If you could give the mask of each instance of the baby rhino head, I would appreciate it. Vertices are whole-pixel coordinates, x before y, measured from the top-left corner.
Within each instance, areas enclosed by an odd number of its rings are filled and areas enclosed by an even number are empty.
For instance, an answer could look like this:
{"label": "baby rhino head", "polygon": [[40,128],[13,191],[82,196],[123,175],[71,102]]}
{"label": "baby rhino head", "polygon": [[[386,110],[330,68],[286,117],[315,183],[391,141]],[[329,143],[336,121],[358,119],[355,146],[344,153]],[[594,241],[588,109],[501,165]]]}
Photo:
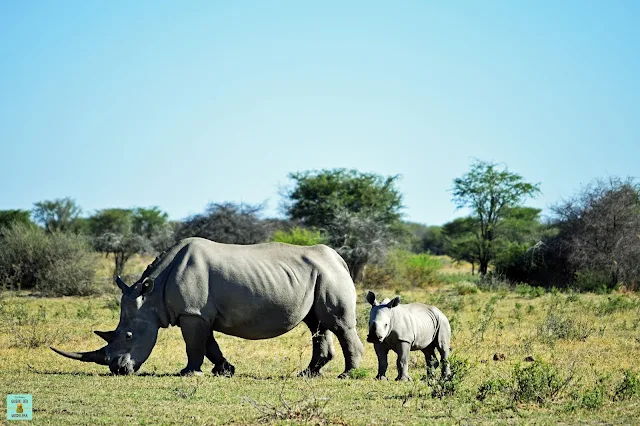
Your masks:
{"label": "baby rhino head", "polygon": [[365,299],[371,304],[371,307],[369,325],[369,330],[367,338],[367,342],[374,343],[382,343],[392,330],[393,308],[400,304],[400,296],[396,296],[393,300],[385,299],[379,304],[374,293],[369,291]]}

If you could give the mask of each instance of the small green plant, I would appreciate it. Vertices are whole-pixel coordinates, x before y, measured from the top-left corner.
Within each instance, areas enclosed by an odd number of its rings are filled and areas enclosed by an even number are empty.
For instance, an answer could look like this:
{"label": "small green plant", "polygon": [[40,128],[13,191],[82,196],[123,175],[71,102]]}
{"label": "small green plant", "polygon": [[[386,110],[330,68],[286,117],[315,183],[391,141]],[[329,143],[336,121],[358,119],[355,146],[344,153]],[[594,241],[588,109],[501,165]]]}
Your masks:
{"label": "small green plant", "polygon": [[481,313],[480,318],[478,322],[478,326],[475,331],[476,339],[476,344],[484,339],[484,335],[493,319],[495,311],[495,305],[499,297],[497,296],[492,296],[485,306]]}
{"label": "small green plant", "polygon": [[104,307],[109,310],[117,312],[120,311],[120,298],[116,297],[108,297],[110,298],[106,299]]}
{"label": "small green plant", "polygon": [[91,303],[87,303],[87,305],[85,306],[81,306],[77,308],[77,313],[76,315],[78,319],[95,319],[95,313],[93,310]]}
{"label": "small green plant", "polygon": [[486,400],[489,396],[495,395],[504,391],[508,389],[509,385],[508,381],[502,378],[491,378],[483,381],[479,387],[476,395],[476,399],[481,402]]}
{"label": "small green plant", "polygon": [[427,376],[427,383],[431,390],[431,397],[441,399],[448,396],[452,396],[459,390],[462,383],[470,371],[469,361],[465,359],[454,355],[449,358],[451,374],[447,376],[436,374],[431,376]]}
{"label": "small green plant", "polygon": [[535,287],[525,283],[518,283],[515,288],[515,292],[522,297],[526,297],[531,299],[543,296],[545,292],[544,288],[540,287]]}
{"label": "small green plant", "polygon": [[348,374],[349,378],[354,379],[363,379],[368,377],[370,373],[368,369],[360,367],[361,368],[355,368],[350,370]]}
{"label": "small green plant", "polygon": [[640,380],[637,375],[632,372],[632,371],[628,369],[624,371],[622,381],[615,386],[613,401],[621,401],[628,400],[636,396],[640,395]]}
{"label": "small green plant", "polygon": [[591,410],[600,409],[603,405],[605,400],[606,394],[606,383],[609,379],[609,375],[600,375],[596,381],[596,383],[593,388],[586,391],[582,394],[581,401],[581,405],[585,408]]}

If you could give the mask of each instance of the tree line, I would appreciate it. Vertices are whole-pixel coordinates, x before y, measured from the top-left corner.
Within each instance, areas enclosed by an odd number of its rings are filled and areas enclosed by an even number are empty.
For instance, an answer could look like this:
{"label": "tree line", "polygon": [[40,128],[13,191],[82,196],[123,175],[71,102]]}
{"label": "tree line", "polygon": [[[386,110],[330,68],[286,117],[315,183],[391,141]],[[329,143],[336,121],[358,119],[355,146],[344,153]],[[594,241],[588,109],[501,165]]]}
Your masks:
{"label": "tree line", "polygon": [[[304,245],[323,243],[335,248],[346,260],[354,281],[363,281],[367,266],[382,263],[393,248],[432,255],[446,255],[459,262],[470,262],[473,271],[485,279],[499,277],[514,283],[525,282],[534,285],[596,290],[624,286],[637,289],[640,275],[640,190],[633,178],[598,180],[583,188],[573,197],[560,201],[551,207],[552,216],[543,220],[539,209],[526,206],[525,202],[540,194],[540,185],[526,181],[522,176],[509,170],[505,165],[474,160],[469,171],[452,182],[452,201],[459,209],[467,209],[469,214],[440,226],[431,226],[403,221],[402,195],[398,188],[398,176],[386,176],[344,169],[296,172],[288,174],[293,186],[283,194],[282,207],[284,218],[264,218],[264,206],[226,202],[209,204],[204,212],[179,221],[169,221],[167,214],[157,207],[124,209],[116,208],[98,210],[87,216],[72,198],[38,201],[31,210],[0,210],[0,239],[6,243],[11,235],[16,238],[16,228],[29,229],[51,238],[73,235],[97,251],[114,257],[114,275],[121,275],[128,260],[137,253],[157,254],[182,238],[197,236],[224,243],[247,244],[275,241]],[[15,256],[0,248],[0,279],[15,275]]]}

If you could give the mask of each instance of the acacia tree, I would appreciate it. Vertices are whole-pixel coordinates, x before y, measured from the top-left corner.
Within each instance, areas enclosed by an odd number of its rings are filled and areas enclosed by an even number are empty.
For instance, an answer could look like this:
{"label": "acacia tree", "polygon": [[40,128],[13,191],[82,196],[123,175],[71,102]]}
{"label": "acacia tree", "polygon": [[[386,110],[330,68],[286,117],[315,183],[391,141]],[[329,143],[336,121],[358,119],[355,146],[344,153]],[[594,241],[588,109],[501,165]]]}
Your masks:
{"label": "acacia tree", "polygon": [[518,174],[510,172],[506,167],[500,168],[497,163],[475,160],[472,164],[469,172],[458,178],[454,179],[453,194],[453,201],[458,209],[466,207],[471,210],[471,215],[477,222],[477,234],[479,273],[486,276],[489,264],[495,256],[495,240],[501,221],[512,207],[517,206],[527,198],[532,197],[540,192],[539,185],[527,182]]}
{"label": "acacia tree", "polygon": [[139,208],[133,209],[121,209],[117,208],[100,210],[89,218],[89,228],[93,238],[93,243],[96,250],[103,252],[107,255],[113,254],[114,258],[114,278],[123,273],[126,262],[135,254],[153,252],[159,237],[163,236],[168,226],[167,221],[167,214],[155,207],[150,209]]}
{"label": "acacia tree", "polygon": [[9,227],[14,224],[18,223],[27,226],[34,226],[34,224],[31,220],[30,211],[26,210],[15,209],[11,210],[0,210],[0,228]]}
{"label": "acacia tree", "polygon": [[59,199],[47,200],[35,203],[32,211],[35,221],[43,226],[48,233],[59,232],[65,232],[73,230],[74,221],[77,220],[82,211],[80,207],[76,204],[75,200],[69,197]]}
{"label": "acacia tree", "polygon": [[225,203],[213,203],[208,206],[205,213],[192,216],[182,223],[176,231],[176,237],[180,239],[195,236],[209,239],[218,242],[232,244],[254,244],[264,242],[268,239],[272,228],[271,222],[261,220],[260,215],[265,206],[259,205],[237,204],[227,202]]}
{"label": "acacia tree", "polygon": [[362,173],[356,170],[335,169],[331,170],[311,171],[292,173],[288,176],[295,182],[294,188],[286,194],[285,210],[291,220],[324,232],[328,238],[328,244],[338,251],[346,261],[354,281],[362,278],[362,273],[366,264],[379,258],[394,243],[405,236],[407,229],[401,223],[402,196],[396,186],[399,176],[384,177],[373,173]]}
{"label": "acacia tree", "polygon": [[364,272],[367,264],[382,260],[390,247],[398,242],[398,231],[394,228],[394,224],[385,223],[374,211],[368,211],[352,212],[344,208],[339,208],[332,214],[332,220],[325,229],[329,239],[328,243],[340,254],[348,265],[351,277],[354,282],[364,280]]}
{"label": "acacia tree", "polygon": [[632,178],[622,179],[613,177],[606,180],[598,180],[583,188],[577,196],[553,206],[552,210],[556,216],[555,225],[559,230],[556,243],[562,248],[573,271],[600,282],[592,284],[613,287],[621,282],[630,288],[637,288],[640,281],[640,186]]}

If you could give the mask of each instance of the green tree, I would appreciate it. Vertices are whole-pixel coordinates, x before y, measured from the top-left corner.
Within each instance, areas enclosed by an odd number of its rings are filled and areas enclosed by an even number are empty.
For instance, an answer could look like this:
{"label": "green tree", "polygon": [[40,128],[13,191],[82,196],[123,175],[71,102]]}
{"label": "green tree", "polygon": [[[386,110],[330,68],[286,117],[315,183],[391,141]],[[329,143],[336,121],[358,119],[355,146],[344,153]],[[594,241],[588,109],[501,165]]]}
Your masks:
{"label": "green tree", "polygon": [[144,253],[150,253],[158,250],[159,240],[166,241],[165,234],[169,226],[167,222],[168,215],[156,207],[148,209],[144,208],[128,209],[115,208],[99,210],[89,218],[89,228],[93,239],[94,247],[105,254],[114,256],[114,278],[123,273],[126,262],[135,254]]}
{"label": "green tree", "polygon": [[518,174],[509,171],[506,167],[501,168],[495,163],[475,160],[472,164],[469,172],[458,178],[454,179],[453,194],[453,200],[458,208],[468,207],[471,211],[471,215],[477,222],[478,254],[479,271],[482,276],[486,275],[489,264],[495,257],[495,241],[501,223],[511,208],[519,206],[526,198],[534,196],[540,192],[539,185],[527,182]]}
{"label": "green tree", "polygon": [[81,213],[81,209],[72,198],[67,197],[62,199],[48,200],[35,203],[32,211],[35,221],[43,226],[48,233],[73,231],[73,227],[74,221],[78,218]]}
{"label": "green tree", "polygon": [[329,245],[338,251],[347,262],[353,279],[360,279],[366,264],[380,258],[389,248],[400,240],[406,238],[407,230],[401,223],[402,196],[396,186],[398,176],[385,177],[371,173],[362,173],[356,170],[335,169],[292,173],[288,176],[295,182],[294,188],[286,194],[287,199],[285,207],[287,213],[292,221],[300,221],[303,225],[316,228],[326,233]]}
{"label": "green tree", "polygon": [[34,224],[31,219],[30,215],[30,211],[26,210],[14,209],[16,210],[0,210],[0,228],[8,227],[14,224],[21,224],[27,226],[33,226]]}
{"label": "green tree", "polygon": [[469,262],[472,266],[472,274],[475,274],[475,267],[478,262],[480,250],[479,238],[477,233],[478,227],[477,221],[472,217],[465,217],[456,219],[443,225],[442,230],[445,253],[458,262],[464,261]]}
{"label": "green tree", "polygon": [[373,212],[382,222],[390,224],[400,220],[402,204],[402,197],[396,186],[399,176],[384,177],[371,173],[362,173],[356,170],[335,169],[329,170],[297,172],[289,174],[289,178],[295,181],[295,187],[285,195],[289,201],[285,207],[287,213],[292,220],[301,220],[305,225],[321,229],[326,228],[333,219],[337,210],[341,208],[354,213],[365,211]]}

